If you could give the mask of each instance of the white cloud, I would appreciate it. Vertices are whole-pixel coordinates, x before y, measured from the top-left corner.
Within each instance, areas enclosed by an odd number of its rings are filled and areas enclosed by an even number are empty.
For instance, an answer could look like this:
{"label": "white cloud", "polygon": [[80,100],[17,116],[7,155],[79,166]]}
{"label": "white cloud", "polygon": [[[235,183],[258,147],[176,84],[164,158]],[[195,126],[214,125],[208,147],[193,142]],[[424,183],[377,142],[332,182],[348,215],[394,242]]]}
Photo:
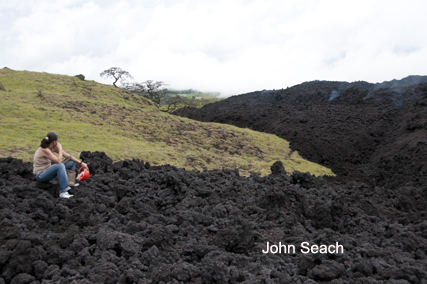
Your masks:
{"label": "white cloud", "polygon": [[117,66],[130,72],[137,81],[151,79],[164,81],[172,88],[190,88],[208,91],[219,91],[229,95],[263,89],[284,88],[309,80],[338,80],[349,81],[364,80],[372,82],[397,79],[413,74],[425,75],[427,33],[425,29],[427,19],[423,14],[427,7],[427,3],[422,0],[394,1],[376,0],[345,1],[331,0],[262,0],[156,1],[152,0],[138,1],[78,1],[74,0],[60,1],[46,0],[30,6],[31,1],[8,1],[0,4],[0,49],[3,65],[13,69],[21,69],[73,75],[82,73],[89,79],[110,83],[100,78],[99,73],[110,67]]}

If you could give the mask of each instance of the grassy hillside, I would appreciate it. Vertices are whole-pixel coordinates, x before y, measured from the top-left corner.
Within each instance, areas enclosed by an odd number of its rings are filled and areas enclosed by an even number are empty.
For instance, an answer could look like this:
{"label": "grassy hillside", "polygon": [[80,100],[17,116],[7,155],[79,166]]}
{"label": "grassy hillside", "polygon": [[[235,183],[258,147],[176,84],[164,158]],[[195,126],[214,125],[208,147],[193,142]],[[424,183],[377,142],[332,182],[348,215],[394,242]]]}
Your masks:
{"label": "grassy hillside", "polygon": [[212,123],[202,123],[158,111],[150,102],[139,96],[115,87],[91,81],[82,81],[76,77],[24,71],[16,71],[5,68],[0,70],[0,81],[7,91],[0,91],[0,157],[10,156],[32,162],[33,154],[48,131],[56,132],[64,149],[78,158],[80,151],[103,151],[114,160],[138,158],[153,164],[169,164],[188,169],[215,169],[239,167],[241,174],[248,175],[251,171],[265,176],[270,173],[270,167],[276,160],[282,160],[288,173],[295,170],[312,173],[318,175],[333,174],[329,169],[302,159],[297,153],[290,150],[288,142],[273,135],[256,132],[231,126]]}

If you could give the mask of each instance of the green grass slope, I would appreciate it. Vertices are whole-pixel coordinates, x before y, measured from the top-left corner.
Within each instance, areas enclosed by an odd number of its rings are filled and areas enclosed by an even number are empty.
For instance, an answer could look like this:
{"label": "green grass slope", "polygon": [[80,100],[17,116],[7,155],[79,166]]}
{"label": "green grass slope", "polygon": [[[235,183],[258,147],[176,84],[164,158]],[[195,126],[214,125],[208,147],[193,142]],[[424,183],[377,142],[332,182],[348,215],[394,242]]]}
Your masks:
{"label": "green grass slope", "polygon": [[257,132],[232,126],[213,123],[202,123],[158,111],[150,102],[139,96],[118,88],[91,81],[82,81],[76,77],[35,72],[19,71],[3,68],[0,72],[0,81],[7,91],[0,91],[0,157],[10,156],[32,162],[34,152],[39,146],[41,139],[50,131],[56,132],[64,150],[78,157],[81,151],[103,151],[114,160],[138,158],[153,164],[170,164],[182,168],[197,170],[231,168],[239,167],[241,174],[247,175],[252,172],[262,175],[270,174],[270,167],[276,160],[281,160],[289,173],[295,170],[304,172],[308,171],[316,175],[334,175],[329,169],[302,159],[297,153],[290,150],[288,142],[274,135]]}

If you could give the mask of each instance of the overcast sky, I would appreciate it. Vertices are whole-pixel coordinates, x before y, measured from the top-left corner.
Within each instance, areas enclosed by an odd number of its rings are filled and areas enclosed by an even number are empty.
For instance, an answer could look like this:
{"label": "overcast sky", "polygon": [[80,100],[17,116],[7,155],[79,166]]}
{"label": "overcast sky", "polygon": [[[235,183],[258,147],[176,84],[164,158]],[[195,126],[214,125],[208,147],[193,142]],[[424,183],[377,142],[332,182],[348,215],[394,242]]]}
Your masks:
{"label": "overcast sky", "polygon": [[43,71],[51,73],[72,75],[83,74],[86,79],[111,84],[112,80],[102,79],[99,75],[102,71],[111,67],[119,67],[129,72],[137,83],[148,79],[165,81],[169,88],[180,89],[194,88],[203,91],[220,92],[224,95],[232,95],[266,89],[280,89],[313,80],[356,81],[362,80],[374,83],[403,78],[409,75],[427,75],[427,0],[359,0],[355,1],[337,0],[174,0],[125,0],[121,1],[101,0],[88,1],[82,0],[18,0],[0,2],[0,68],[7,67],[16,70]]}

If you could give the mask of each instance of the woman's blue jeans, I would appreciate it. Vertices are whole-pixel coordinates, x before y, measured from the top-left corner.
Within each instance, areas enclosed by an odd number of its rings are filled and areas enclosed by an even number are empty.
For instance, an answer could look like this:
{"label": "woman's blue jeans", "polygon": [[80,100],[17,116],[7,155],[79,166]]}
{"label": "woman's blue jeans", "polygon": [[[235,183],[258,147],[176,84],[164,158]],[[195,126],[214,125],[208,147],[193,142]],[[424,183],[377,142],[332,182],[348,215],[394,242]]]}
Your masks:
{"label": "woman's blue jeans", "polygon": [[53,165],[44,171],[41,172],[36,175],[37,182],[38,181],[43,183],[47,183],[52,180],[56,177],[58,177],[59,185],[59,193],[61,193],[66,190],[69,186],[68,178],[67,176],[66,169],[75,171],[75,162],[70,160],[64,164],[62,163]]}

